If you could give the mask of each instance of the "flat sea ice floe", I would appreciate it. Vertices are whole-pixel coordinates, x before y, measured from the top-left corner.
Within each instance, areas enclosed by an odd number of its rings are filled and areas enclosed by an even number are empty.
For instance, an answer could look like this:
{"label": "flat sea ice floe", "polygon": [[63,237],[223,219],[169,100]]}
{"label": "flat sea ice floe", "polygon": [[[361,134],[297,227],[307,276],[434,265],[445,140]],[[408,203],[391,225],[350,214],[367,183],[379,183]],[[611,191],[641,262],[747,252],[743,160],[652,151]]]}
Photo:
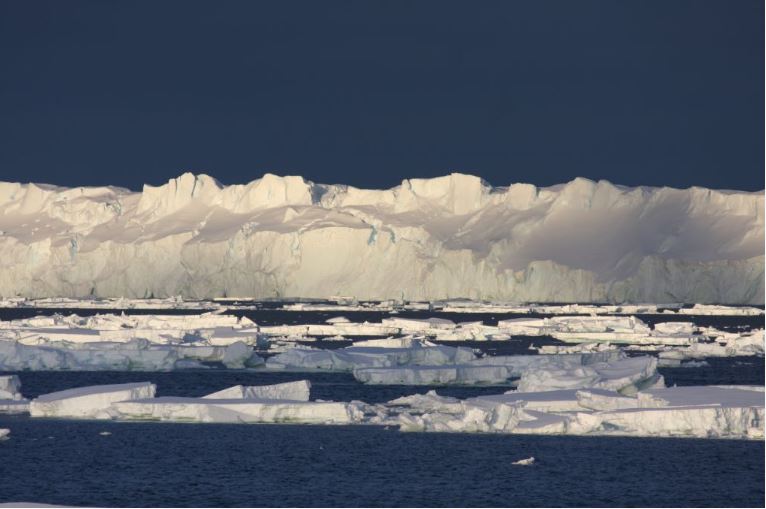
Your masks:
{"label": "flat sea ice floe", "polygon": [[389,367],[403,365],[424,365],[428,366],[451,365],[469,361],[477,357],[471,348],[442,346],[440,345],[430,346],[414,343],[409,347],[399,348],[387,346],[381,347],[363,347],[353,346],[334,350],[314,349],[307,347],[295,348],[279,354],[267,360],[266,367],[273,369],[318,369],[332,371],[352,371],[359,368],[376,367]]}

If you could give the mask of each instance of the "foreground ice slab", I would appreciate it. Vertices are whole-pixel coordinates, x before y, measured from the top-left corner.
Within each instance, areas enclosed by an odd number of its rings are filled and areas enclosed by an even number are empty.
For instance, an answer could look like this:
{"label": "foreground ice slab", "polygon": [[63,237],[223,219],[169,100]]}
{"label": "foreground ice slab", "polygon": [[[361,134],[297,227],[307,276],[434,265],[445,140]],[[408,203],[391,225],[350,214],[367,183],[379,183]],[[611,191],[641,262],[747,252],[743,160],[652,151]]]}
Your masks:
{"label": "foreground ice slab", "polygon": [[115,403],[111,406],[113,413],[118,420],[149,420],[218,423],[292,423],[315,424],[349,424],[361,422],[364,414],[353,404],[338,402],[296,401],[241,398],[233,399],[186,398],[174,397],[159,397],[161,398],[140,399]]}
{"label": "foreground ice slab", "polygon": [[112,417],[110,410],[113,403],[128,400],[154,397],[156,386],[148,382],[137,383],[91,386],[66,390],[43,395],[31,401],[29,410],[32,417],[59,417],[89,419],[108,419]]}
{"label": "foreground ice slab", "polygon": [[764,303],[764,193],[703,189],[631,188],[579,178],[562,185],[540,188],[525,183],[493,188],[476,176],[456,174],[430,179],[408,179],[390,190],[365,190],[342,185],[315,184],[300,177],[267,175],[245,185],[223,186],[208,176],[187,173],[161,186],[147,186],[139,193],[113,187],[67,188],[34,184],[0,183],[0,257],[3,261],[0,295],[34,297],[184,296],[194,298],[230,296],[260,297],[349,295],[362,299],[441,299],[456,295],[521,302],[668,302]]}

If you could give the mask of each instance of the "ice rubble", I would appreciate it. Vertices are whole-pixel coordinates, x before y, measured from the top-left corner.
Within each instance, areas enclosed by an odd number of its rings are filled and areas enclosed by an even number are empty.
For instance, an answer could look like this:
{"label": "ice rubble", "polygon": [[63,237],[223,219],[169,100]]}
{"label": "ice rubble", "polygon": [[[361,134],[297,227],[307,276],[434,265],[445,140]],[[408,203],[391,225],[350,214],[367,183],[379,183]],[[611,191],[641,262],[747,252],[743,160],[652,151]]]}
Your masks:
{"label": "ice rubble", "polygon": [[4,440],[7,439],[9,434],[10,434],[10,430],[6,428],[0,428],[0,440]]}
{"label": "ice rubble", "polygon": [[565,184],[541,189],[525,183],[493,188],[477,177],[458,173],[431,179],[407,179],[395,188],[384,190],[357,189],[349,186],[315,184],[300,177],[268,175],[244,185],[222,186],[209,176],[186,173],[162,186],[147,186],[139,193],[113,187],[67,188],[34,184],[0,183],[0,260],[0,295],[34,297],[200,297],[245,296],[249,297],[350,295],[362,299],[445,299],[456,296],[523,302],[643,302],[764,303],[764,194],[703,189],[631,188],[579,178]]}
{"label": "ice rubble", "polygon": [[21,383],[17,375],[4,375],[0,377],[0,414],[9,414],[24,413],[28,411],[29,407],[29,401],[23,398],[20,389]]}
{"label": "ice rubble", "polygon": [[154,397],[156,386],[148,382],[93,386],[71,389],[42,395],[32,400],[29,407],[31,417],[59,417],[89,419],[108,419],[112,417],[111,407],[113,403],[128,400]]}
{"label": "ice rubble", "polygon": [[636,397],[627,397],[615,392],[597,389],[548,391],[532,393],[510,393],[459,400],[441,397],[432,391],[427,394],[393,400],[379,410],[378,422],[399,423],[403,431],[444,431],[537,434],[608,434],[638,436],[674,436],[763,439],[764,415],[764,400],[762,390],[754,390],[748,386],[712,387],[703,386],[650,390],[638,393]]}

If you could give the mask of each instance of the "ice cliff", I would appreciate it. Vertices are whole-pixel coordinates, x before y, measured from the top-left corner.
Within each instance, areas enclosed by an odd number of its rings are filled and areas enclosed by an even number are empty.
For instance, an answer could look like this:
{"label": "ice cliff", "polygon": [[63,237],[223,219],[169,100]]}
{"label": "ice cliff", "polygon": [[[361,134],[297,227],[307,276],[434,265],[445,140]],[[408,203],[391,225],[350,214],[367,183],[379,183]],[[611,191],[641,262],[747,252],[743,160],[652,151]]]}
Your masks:
{"label": "ice cliff", "polygon": [[457,174],[431,179],[410,179],[389,190],[365,190],[342,185],[319,185],[297,177],[280,177],[268,174],[248,184],[224,186],[209,176],[187,173],[159,187],[145,186],[141,193],[113,187],[65,188],[39,184],[0,183],[0,296],[123,297],[308,297],[351,296],[363,299],[434,299],[463,297],[511,301],[600,302],[680,302],[760,304],[764,303],[764,194],[703,189],[630,188],[578,178],[566,184],[543,188],[522,184],[494,188],[475,176]]}

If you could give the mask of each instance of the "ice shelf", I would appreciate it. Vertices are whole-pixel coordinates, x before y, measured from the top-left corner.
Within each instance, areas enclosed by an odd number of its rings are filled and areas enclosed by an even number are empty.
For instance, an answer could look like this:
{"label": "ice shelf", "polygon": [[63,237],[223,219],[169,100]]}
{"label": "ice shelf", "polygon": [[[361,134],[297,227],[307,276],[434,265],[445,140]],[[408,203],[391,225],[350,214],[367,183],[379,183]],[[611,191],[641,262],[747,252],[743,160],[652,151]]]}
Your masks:
{"label": "ice shelf", "polygon": [[337,294],[363,299],[437,300],[455,296],[517,302],[551,302],[666,303],[670,299],[689,302],[727,304],[764,304],[764,194],[751,192],[621,186],[579,178],[557,186],[541,187],[520,183],[494,188],[476,176],[457,173],[430,179],[406,179],[393,189],[373,190],[314,183],[297,176],[267,175],[243,185],[223,186],[210,176],[186,173],[160,186],[145,185],[140,193],[114,187],[66,188],[36,184],[0,182],[0,255],[4,261],[0,296],[33,298],[88,297],[171,298],[178,295],[191,299],[239,296],[260,298],[291,296],[326,298]]}

